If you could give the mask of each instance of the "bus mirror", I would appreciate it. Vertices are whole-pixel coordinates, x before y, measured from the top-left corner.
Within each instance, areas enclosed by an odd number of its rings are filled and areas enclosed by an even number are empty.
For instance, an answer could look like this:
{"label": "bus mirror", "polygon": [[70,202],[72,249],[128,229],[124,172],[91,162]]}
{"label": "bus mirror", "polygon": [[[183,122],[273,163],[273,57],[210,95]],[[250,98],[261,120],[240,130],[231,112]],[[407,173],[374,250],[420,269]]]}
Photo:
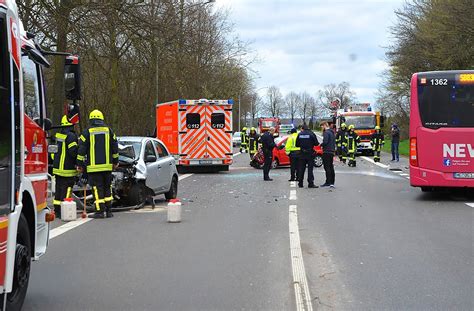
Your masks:
{"label": "bus mirror", "polygon": [[65,60],[65,65],[64,69],[65,75],[65,92],[66,98],[73,101],[82,99],[81,88],[81,74],[79,58],[80,57],[72,55],[73,56],[67,56]]}

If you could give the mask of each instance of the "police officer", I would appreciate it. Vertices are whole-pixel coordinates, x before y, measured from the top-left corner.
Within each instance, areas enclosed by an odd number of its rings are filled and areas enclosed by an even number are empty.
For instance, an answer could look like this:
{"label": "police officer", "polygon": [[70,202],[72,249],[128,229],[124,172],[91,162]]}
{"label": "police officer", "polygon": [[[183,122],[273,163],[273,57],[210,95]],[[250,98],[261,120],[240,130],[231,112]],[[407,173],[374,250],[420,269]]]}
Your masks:
{"label": "police officer", "polygon": [[339,158],[342,163],[346,163],[347,157],[347,136],[348,132],[347,129],[347,125],[344,123],[342,123],[340,128],[337,132],[336,134],[337,154]]}
{"label": "police officer", "polygon": [[247,151],[248,139],[247,128],[245,127],[243,127],[241,133],[241,141],[240,152],[245,152]]}
{"label": "police officer", "polygon": [[55,212],[58,218],[61,218],[61,210],[60,205],[63,200],[71,197],[72,191],[77,173],[76,168],[76,160],[78,148],[78,140],[77,135],[74,131],[73,124],[68,119],[66,115],[63,115],[61,122],[61,128],[60,132],[56,133],[55,137],[58,148],[58,152],[52,155],[53,159],[53,173],[55,176],[55,196],[53,201]]}
{"label": "police officer", "polygon": [[112,179],[112,169],[118,166],[118,143],[116,137],[111,128],[105,125],[103,113],[98,110],[93,110],[89,116],[90,127],[84,131],[80,137],[79,144],[79,149],[77,157],[78,170],[82,171],[84,167],[86,167],[89,183],[92,187],[95,203],[96,213],[90,217],[94,218],[113,217],[111,210],[111,206],[113,198],[111,185]]}
{"label": "police officer", "polygon": [[301,148],[301,152],[299,160],[298,181],[298,185],[301,189],[303,186],[304,175],[307,165],[308,169],[308,188],[319,188],[314,183],[314,177],[313,173],[315,150],[314,152],[314,147],[319,145],[318,139],[314,133],[310,131],[307,125],[303,125],[303,129],[298,135],[296,139],[296,146]]}
{"label": "police officer", "polygon": [[286,142],[285,149],[286,154],[289,156],[290,162],[290,177],[289,181],[296,181],[297,179],[297,173],[299,161],[299,159],[301,151],[300,147],[296,147],[296,141],[298,134],[296,128],[293,128],[290,130],[290,134]]}
{"label": "police officer", "polygon": [[250,156],[250,160],[252,160],[254,155],[256,154],[258,150],[259,136],[256,132],[256,130],[253,126],[250,130],[250,133],[248,137],[248,145],[247,150]]}
{"label": "police officer", "polygon": [[274,140],[275,127],[271,127],[268,131],[264,133],[261,137],[262,150],[264,155],[264,163],[263,170],[264,180],[267,181],[272,181],[272,180],[269,176],[269,172],[271,168],[271,164],[273,159],[273,150],[276,146]]}
{"label": "police officer", "polygon": [[374,162],[380,162],[380,157],[381,149],[384,144],[384,136],[382,132],[381,131],[379,126],[375,126],[375,132],[372,136],[371,138],[372,146],[374,154]]}
{"label": "police officer", "polygon": [[354,125],[349,125],[348,129],[349,129],[347,141],[348,141],[348,156],[349,160],[348,165],[352,167],[356,167],[356,158],[357,146],[359,142],[360,144],[360,138],[357,134],[354,129],[355,129]]}

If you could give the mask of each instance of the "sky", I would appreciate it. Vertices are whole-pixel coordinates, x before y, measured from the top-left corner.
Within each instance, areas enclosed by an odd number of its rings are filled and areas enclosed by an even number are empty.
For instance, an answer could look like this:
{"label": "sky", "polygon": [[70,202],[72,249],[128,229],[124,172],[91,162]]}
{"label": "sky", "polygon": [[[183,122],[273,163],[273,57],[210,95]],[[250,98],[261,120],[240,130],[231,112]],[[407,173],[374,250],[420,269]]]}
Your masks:
{"label": "sky", "polygon": [[313,96],[325,85],[332,83],[349,82],[356,95],[359,102],[375,103],[376,92],[381,80],[381,74],[387,67],[384,57],[385,49],[390,43],[388,28],[396,22],[394,10],[402,7],[405,0],[216,0],[214,5],[216,9],[229,11],[229,20],[234,24],[235,33],[241,40],[250,42],[250,48],[253,56],[257,56],[259,61],[251,66],[256,72],[254,82],[260,95],[264,95],[268,86],[276,85],[284,95],[291,91],[299,92],[307,91]]}

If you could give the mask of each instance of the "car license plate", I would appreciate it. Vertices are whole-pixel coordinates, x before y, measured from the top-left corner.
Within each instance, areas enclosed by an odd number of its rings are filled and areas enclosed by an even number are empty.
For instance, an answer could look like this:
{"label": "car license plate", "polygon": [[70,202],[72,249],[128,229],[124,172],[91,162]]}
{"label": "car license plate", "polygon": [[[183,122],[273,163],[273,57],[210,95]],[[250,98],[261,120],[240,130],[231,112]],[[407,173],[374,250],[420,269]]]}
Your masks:
{"label": "car license plate", "polygon": [[459,179],[474,179],[474,173],[454,173],[454,178]]}
{"label": "car license plate", "polygon": [[200,159],[199,164],[204,165],[208,165],[213,164],[212,160],[201,160]]}

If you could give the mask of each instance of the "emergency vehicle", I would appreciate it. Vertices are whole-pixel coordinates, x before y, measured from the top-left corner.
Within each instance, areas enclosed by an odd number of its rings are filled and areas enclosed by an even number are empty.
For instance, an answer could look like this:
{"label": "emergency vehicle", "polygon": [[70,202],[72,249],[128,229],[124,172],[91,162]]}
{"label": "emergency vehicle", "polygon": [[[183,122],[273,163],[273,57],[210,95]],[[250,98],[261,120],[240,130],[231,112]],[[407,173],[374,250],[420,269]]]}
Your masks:
{"label": "emergency vehicle", "polygon": [[355,126],[355,132],[357,133],[361,140],[357,147],[359,153],[365,153],[373,155],[373,151],[372,147],[371,138],[375,131],[375,127],[378,126],[383,127],[384,117],[378,112],[373,112],[369,103],[363,103],[361,104],[357,104],[347,109],[343,109],[337,110],[335,115],[337,128],[339,129],[341,124],[344,123],[348,126],[352,124]]}
{"label": "emergency vehicle", "polygon": [[275,127],[275,131],[274,136],[279,136],[280,128],[280,126],[281,122],[279,118],[275,117],[269,117],[267,118],[259,118],[258,121],[258,126],[259,134],[262,134],[268,131],[271,127]]}
{"label": "emergency vehicle", "polygon": [[227,171],[233,162],[232,137],[232,114],[233,100],[209,100],[205,99],[191,100],[180,99],[174,101],[163,103],[156,105],[156,137],[165,143],[165,144],[177,160],[180,167],[187,167],[202,166],[219,170]]}
{"label": "emergency vehicle", "polygon": [[46,107],[45,90],[42,69],[49,66],[41,49],[34,41],[34,35],[25,32],[22,28],[15,2],[11,0],[0,0],[0,102],[1,108],[0,123],[0,285],[2,310],[21,310],[27,290],[31,265],[31,259],[36,260],[45,254],[49,238],[50,221],[54,220],[54,215],[47,206],[48,168],[48,149],[45,132],[52,127],[51,121],[46,117]]}

